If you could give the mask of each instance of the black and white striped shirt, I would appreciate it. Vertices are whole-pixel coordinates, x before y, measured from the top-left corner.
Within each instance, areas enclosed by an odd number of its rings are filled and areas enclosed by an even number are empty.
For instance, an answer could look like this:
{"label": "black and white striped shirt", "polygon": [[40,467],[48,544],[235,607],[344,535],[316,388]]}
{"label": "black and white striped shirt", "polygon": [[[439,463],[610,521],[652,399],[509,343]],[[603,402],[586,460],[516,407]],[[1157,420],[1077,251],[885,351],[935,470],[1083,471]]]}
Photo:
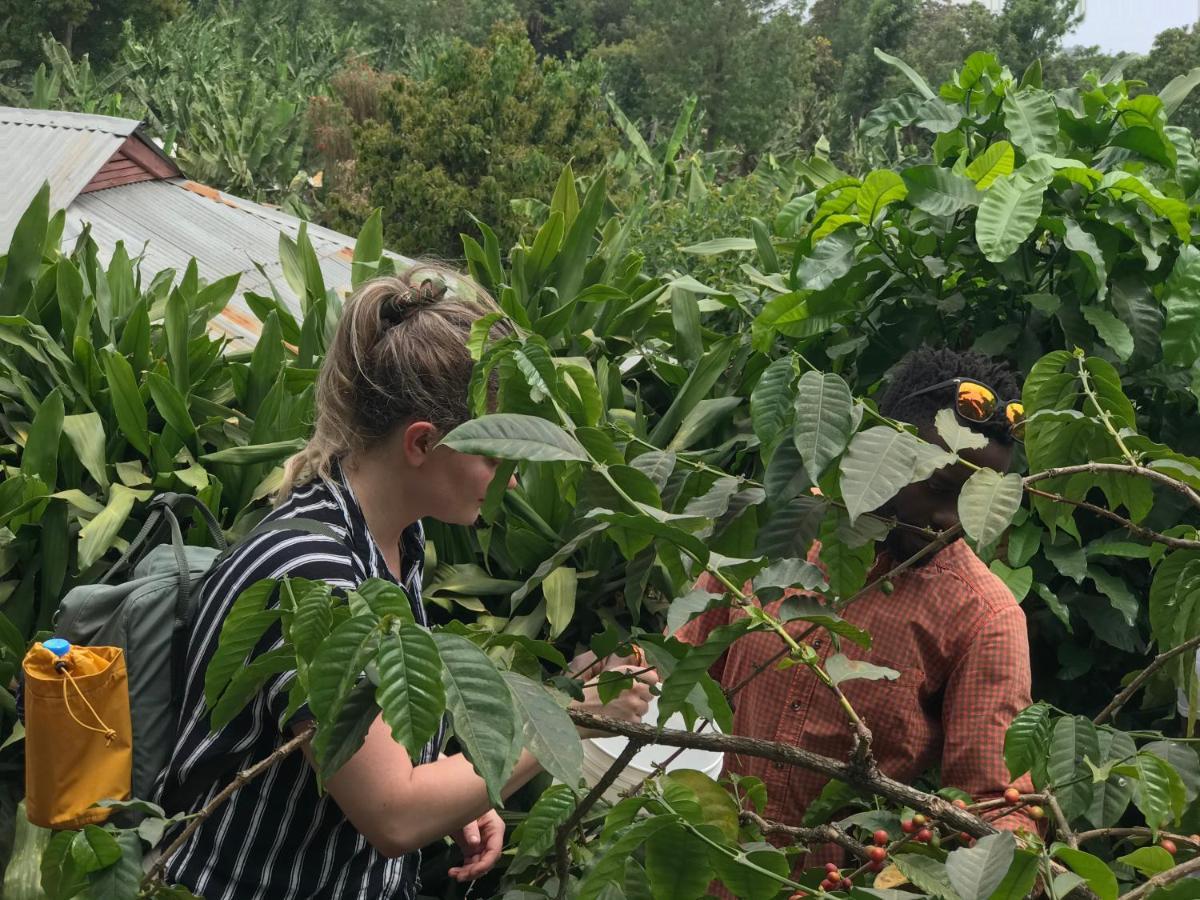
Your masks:
{"label": "black and white striped shirt", "polygon": [[[307,518],[327,525],[345,541],[304,531],[270,530],[252,535],[209,573],[201,589],[188,649],[185,692],[176,744],[159,786],[165,803],[178,795],[194,812],[211,800],[241,767],[264,758],[292,735],[280,732],[279,720],[287,706],[292,671],[275,677],[231,723],[212,734],[204,698],[204,673],[217,647],[221,625],[240,592],[261,579],[289,576],[329,582],[337,589],[352,589],[373,576],[395,581],[340,468],[330,480],[319,479],[297,489],[268,519]],[[329,795],[318,793],[315,776],[302,754],[294,753],[242,788],[205,821],[169,863],[167,877],[209,900],[289,900],[293,898],[390,898],[405,900],[415,896],[418,854],[390,860],[378,854],[349,822]],[[420,597],[424,539],[419,523],[407,530],[403,540],[404,579],[419,623],[426,620]],[[280,645],[283,638],[277,624],[255,650],[259,653]],[[437,737],[422,752],[422,763],[436,758]],[[309,717],[306,708],[291,723]]]}

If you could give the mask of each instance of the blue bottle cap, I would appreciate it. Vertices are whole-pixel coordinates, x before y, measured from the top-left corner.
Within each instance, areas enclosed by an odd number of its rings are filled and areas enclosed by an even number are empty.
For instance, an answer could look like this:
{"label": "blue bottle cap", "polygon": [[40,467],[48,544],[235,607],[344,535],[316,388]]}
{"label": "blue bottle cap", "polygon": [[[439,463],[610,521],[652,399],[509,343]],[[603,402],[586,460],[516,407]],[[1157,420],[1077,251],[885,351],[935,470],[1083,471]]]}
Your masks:
{"label": "blue bottle cap", "polygon": [[43,642],[42,646],[57,656],[62,657],[71,651],[71,645],[67,640],[60,638],[53,638]]}

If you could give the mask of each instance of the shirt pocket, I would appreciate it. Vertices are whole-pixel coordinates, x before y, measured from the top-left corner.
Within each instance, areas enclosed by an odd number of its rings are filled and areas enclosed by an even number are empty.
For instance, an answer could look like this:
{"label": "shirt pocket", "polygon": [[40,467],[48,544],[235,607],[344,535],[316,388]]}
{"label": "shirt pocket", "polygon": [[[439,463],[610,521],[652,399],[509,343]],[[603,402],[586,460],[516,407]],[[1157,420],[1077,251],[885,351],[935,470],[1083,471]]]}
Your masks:
{"label": "shirt pocket", "polygon": [[894,778],[902,778],[917,774],[928,765],[931,751],[936,750],[936,722],[931,720],[922,703],[922,691],[925,681],[925,673],[920,667],[901,665],[892,661],[873,656],[868,662],[891,669],[899,673],[896,679],[854,679],[843,682],[840,687],[853,708],[872,733],[874,754],[884,772]]}

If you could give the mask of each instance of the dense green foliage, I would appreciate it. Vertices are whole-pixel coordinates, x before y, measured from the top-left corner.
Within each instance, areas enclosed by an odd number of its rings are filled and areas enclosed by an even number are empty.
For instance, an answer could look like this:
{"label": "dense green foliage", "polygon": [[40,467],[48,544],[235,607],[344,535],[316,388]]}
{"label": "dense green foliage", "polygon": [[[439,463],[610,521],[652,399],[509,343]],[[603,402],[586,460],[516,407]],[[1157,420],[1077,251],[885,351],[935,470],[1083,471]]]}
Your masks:
{"label": "dense green foliage", "polygon": [[[876,512],[903,486],[956,459],[875,414],[870,400],[886,367],[929,335],[1005,357],[1027,374],[1024,477],[978,470],[959,501],[967,537],[1024,604],[1034,635],[1038,703],[1013,724],[1005,759],[1062,809],[1055,842],[988,835],[988,824],[930,794],[897,792],[835,759],[829,764],[872,802],[831,787],[821,813],[858,838],[889,830],[894,863],[915,893],[956,900],[1024,897],[1040,870],[1057,898],[1081,883],[1108,900],[1173,864],[1147,845],[1158,831],[1190,833],[1200,825],[1200,763],[1174,715],[1175,689],[1196,695],[1189,652],[1151,678],[1141,706],[1090,722],[1152,648],[1160,653],[1196,638],[1200,447],[1188,424],[1200,402],[1200,253],[1191,245],[1199,176],[1193,135],[1167,123],[1200,75],[1183,76],[1158,95],[1130,98],[1131,83],[1097,79],[1055,94],[978,53],[935,92],[920,77],[870,117],[868,137],[897,129],[914,135],[899,166],[849,176],[819,156],[759,168],[760,211],[733,233],[687,247],[675,272],[649,269],[636,237],[654,224],[701,216],[720,159],[688,148],[693,125],[685,112],[667,145],[653,151],[632,131],[618,179],[578,179],[567,166],[545,205],[525,204],[522,233],[509,254],[486,224],[463,242],[469,268],[522,329],[496,345],[474,342],[480,388],[493,370],[500,379],[500,411],[457,428],[447,443],[521,468],[518,489],[489,499],[482,530],[431,527],[430,601],[448,613],[430,633],[409,622],[404,601],[377,584],[340,599],[321,586],[292,582],[280,607],[289,657],[244,667],[254,631],[224,646],[206,684],[217,721],[233,714],[276,665],[300,670],[291,702],[309,702],[320,724],[315,754],[329,770],[353,752],[377,709],[411,750],[445,709],[459,741],[494,791],[524,745],[564,784],[544,791],[512,837],[515,853],[499,895],[696,897],[717,877],[742,897],[772,898],[821,878],[815,871],[792,881],[787,855],[765,844],[747,810],[762,809],[762,785],[745,781],[733,797],[698,775],[649,780],[642,791],[562,834],[566,869],[550,849],[575,806],[580,757],[557,691],[578,689],[556,673],[579,643],[606,653],[635,638],[665,678],[660,705],[730,728],[729,703],[705,671],[721,648],[753,631],[775,632],[793,664],[808,665],[834,690],[845,677],[888,677],[888,670],[820,666],[786,621],[826,629],[845,657],[859,660],[870,639],[835,614],[864,587],[877,540],[894,524]],[[221,358],[202,322],[234,288],[164,274],[142,285],[123,256],[105,271],[88,244],[64,257],[43,197],[25,217],[0,281],[10,468],[8,601],[3,660],[11,668],[58,590],[102,570],[108,549],[133,532],[145,490],[192,485],[237,532],[271,484],[307,407],[332,295],[315,274],[306,240],[280,246],[290,284],[306,298],[302,322],[257,297],[265,335],[252,355]],[[142,853],[141,838],[111,828],[54,838],[41,874],[50,896],[67,897],[78,879],[136,879],[119,861]],[[745,604],[736,587],[750,579],[761,597],[798,585],[822,594],[828,606],[749,615],[692,650],[661,634],[712,603]],[[943,847],[905,844],[898,822],[916,808],[944,823]],[[360,239],[356,280],[379,266],[383,220],[373,216]],[[240,599],[238,622],[261,624],[262,588]],[[1060,841],[1119,823],[1134,828],[1125,838],[1090,834],[1081,850]],[[725,582],[725,597],[689,591],[701,570]],[[62,564],[48,567],[20,546],[58,544]],[[822,538],[827,575],[801,561],[812,537]],[[938,426],[951,446],[962,438],[952,418]],[[355,679],[371,660],[379,685]]]}
{"label": "dense green foliage", "polygon": [[[508,221],[510,199],[548,193],[563,165],[572,159],[588,170],[601,164],[614,145],[599,89],[599,68],[589,64],[563,64],[551,59],[538,60],[522,31],[498,28],[483,48],[454,44],[435,57],[425,78],[399,76],[378,95],[377,109],[363,114],[353,133],[353,175],[330,180],[325,221],[344,230],[355,231],[373,207],[388,210],[384,234],[390,245],[410,254],[454,255],[459,245],[458,235],[472,227],[472,215],[496,222]],[[506,245],[515,235],[505,227],[500,229]]]}

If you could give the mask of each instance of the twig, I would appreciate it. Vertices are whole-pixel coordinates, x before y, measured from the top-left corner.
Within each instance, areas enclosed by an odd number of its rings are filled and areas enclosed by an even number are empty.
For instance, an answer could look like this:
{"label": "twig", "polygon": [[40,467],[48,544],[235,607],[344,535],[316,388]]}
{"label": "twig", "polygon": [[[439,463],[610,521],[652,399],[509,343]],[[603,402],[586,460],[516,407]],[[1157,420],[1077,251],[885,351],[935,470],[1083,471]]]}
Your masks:
{"label": "twig", "polygon": [[1200,870],[1200,856],[1197,856],[1181,864],[1156,875],[1132,890],[1121,896],[1118,900],[1140,900],[1159,888],[1172,883]]}
{"label": "twig", "polygon": [[558,829],[555,840],[556,862],[558,882],[558,900],[565,900],[568,888],[569,862],[567,843],[570,833],[602,795],[612,784],[647,742],[647,740],[635,738],[630,740],[626,746],[572,813]]}
{"label": "twig", "polygon": [[1060,494],[1045,491],[1027,486],[1025,490],[1029,493],[1056,502],[1072,505],[1109,519],[1119,524],[1134,535],[1143,539],[1163,544],[1174,549],[1185,549],[1200,550],[1200,541],[1168,536],[1140,526],[1112,511],[1086,501],[1073,499]]}
{"label": "twig", "polygon": [[1159,483],[1184,496],[1194,506],[1200,509],[1200,495],[1188,485],[1157,470],[1142,466],[1135,466],[1113,463],[1091,463],[1049,469],[1024,477],[1023,482],[1026,486],[1047,479],[1084,473],[1093,474],[1107,473],[1146,478]]}
{"label": "twig", "polygon": [[813,827],[800,827],[767,820],[750,810],[744,810],[739,814],[743,823],[755,825],[764,835],[770,834],[787,836],[804,845],[834,843],[860,859],[868,859],[867,848],[844,831],[831,824],[824,824]]}
{"label": "twig", "polygon": [[1071,849],[1078,849],[1079,841],[1077,835],[1071,830],[1061,807],[1053,793],[1048,792],[1044,795],[1046,804],[1049,808],[1055,823],[1055,827],[1059,837],[1066,842]]}
{"label": "twig", "polygon": [[1172,659],[1181,654],[1200,647],[1200,636],[1196,636],[1171,649],[1160,654],[1144,669],[1094,718],[1093,723],[1097,725],[1102,724],[1115,715],[1141,686],[1157,671]]}
{"label": "twig", "polygon": [[268,756],[249,768],[238,772],[234,779],[223,789],[190,821],[181,833],[163,852],[144,878],[141,885],[143,889],[161,880],[162,876],[169,861],[199,827],[208,818],[239,789],[275,765],[295,751],[309,743],[315,730],[315,724],[310,721],[300,733],[279,747]]}
{"label": "twig", "polygon": [[998,831],[993,826],[956,807],[941,797],[921,791],[890,778],[873,766],[866,767],[820,755],[786,743],[767,741],[743,736],[692,732],[630,723],[610,717],[596,715],[579,710],[567,710],[577,725],[655,744],[751,756],[800,767],[844,782],[921,811],[959,831],[964,831],[977,838]]}
{"label": "twig", "polygon": [[1079,832],[1076,836],[1080,843],[1104,837],[1119,838],[1135,837],[1156,838],[1166,838],[1181,844],[1200,849],[1200,841],[1196,841],[1194,837],[1162,831],[1155,832],[1147,827],[1110,827]]}

